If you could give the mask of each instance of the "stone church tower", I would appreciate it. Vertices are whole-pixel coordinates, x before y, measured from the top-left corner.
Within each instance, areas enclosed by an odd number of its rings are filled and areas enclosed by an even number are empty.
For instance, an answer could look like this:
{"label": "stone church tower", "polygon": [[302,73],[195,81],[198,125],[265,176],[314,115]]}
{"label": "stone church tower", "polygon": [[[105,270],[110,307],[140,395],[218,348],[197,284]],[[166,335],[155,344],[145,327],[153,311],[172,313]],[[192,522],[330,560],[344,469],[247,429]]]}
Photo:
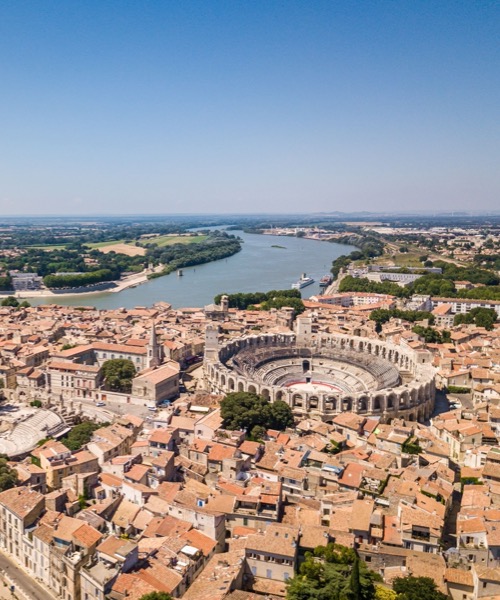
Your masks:
{"label": "stone church tower", "polygon": [[147,344],[148,367],[153,368],[158,367],[161,363],[162,358],[161,353],[161,348],[158,342],[155,327],[155,323],[153,322],[150,335],[150,339],[148,345]]}
{"label": "stone church tower", "polygon": [[206,325],[205,340],[205,353],[204,355],[205,361],[215,361],[218,356],[218,344],[219,326],[214,323],[210,323]]}

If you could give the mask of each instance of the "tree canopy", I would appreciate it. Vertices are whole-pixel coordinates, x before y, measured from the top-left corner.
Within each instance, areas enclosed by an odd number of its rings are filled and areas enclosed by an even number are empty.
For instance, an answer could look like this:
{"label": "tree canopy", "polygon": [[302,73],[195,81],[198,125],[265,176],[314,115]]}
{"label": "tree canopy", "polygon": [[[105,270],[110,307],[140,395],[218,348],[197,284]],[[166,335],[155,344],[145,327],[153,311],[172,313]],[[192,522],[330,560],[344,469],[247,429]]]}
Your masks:
{"label": "tree canopy", "polygon": [[11,307],[18,308],[26,308],[32,306],[29,302],[25,300],[21,302],[19,302],[19,300],[13,296],[8,296],[1,301],[1,306]]}
{"label": "tree canopy", "polygon": [[[295,289],[289,289],[285,290],[272,290],[268,292],[261,292],[239,293],[227,294],[229,307],[232,308],[245,309],[251,306],[267,302],[271,302],[277,299],[294,299],[301,300],[301,294],[299,290]],[[214,299],[215,304],[219,304],[223,294],[218,294]],[[287,306],[291,306],[291,304],[283,304]],[[274,306],[269,306],[269,308],[276,307]]]}
{"label": "tree canopy", "polygon": [[294,423],[293,415],[289,406],[284,401],[276,401],[272,403],[263,397],[253,393],[243,392],[235,392],[227,395],[221,402],[221,416],[223,420],[223,427],[230,430],[244,429],[250,437],[258,438],[262,436],[265,431],[270,428],[272,429],[283,430]]}
{"label": "tree canopy", "polygon": [[390,309],[375,309],[370,314],[370,320],[374,321],[381,324],[388,322],[392,318],[398,318],[410,322],[422,321],[427,318],[431,326],[434,322],[435,318],[431,312],[425,311]]}
{"label": "tree canopy", "polygon": [[480,327],[483,327],[487,330],[492,330],[497,319],[497,314],[495,310],[481,307],[478,307],[471,310],[467,313],[460,313],[454,316],[454,325],[467,324],[474,324]]}
{"label": "tree canopy", "polygon": [[161,592],[155,591],[156,592],[151,592],[146,594],[142,596],[139,600],[173,600],[172,596],[169,594],[165,592]]}
{"label": "tree canopy", "polygon": [[131,391],[132,381],[136,373],[136,369],[132,361],[127,359],[111,359],[104,362],[102,366],[102,374],[106,388],[113,391],[128,393]]}
{"label": "tree canopy", "polygon": [[72,429],[61,441],[67,448],[73,451],[79,450],[81,448],[91,440],[93,432],[109,424],[107,423],[95,423],[91,421],[85,421],[72,428]]}
{"label": "tree canopy", "polygon": [[393,590],[375,584],[382,581],[381,576],[367,567],[353,549],[331,543],[326,546],[316,547],[312,553],[306,553],[306,559],[300,566],[298,574],[287,581],[287,600],[446,600],[447,596],[439,590],[434,580],[428,577],[417,577],[411,576],[394,579]]}
{"label": "tree canopy", "polygon": [[396,578],[393,583],[393,588],[397,595],[395,600],[447,600],[448,596],[440,591],[438,589],[434,580],[429,577],[420,577],[408,576],[403,578]]}
{"label": "tree canopy", "polygon": [[375,600],[375,587],[374,582],[381,580],[380,576],[366,567],[365,563],[361,561],[354,550],[335,544],[329,544],[325,547],[321,546],[315,548],[313,552],[306,554],[306,558],[300,567],[298,574],[287,581],[287,600]]}
{"label": "tree canopy", "polygon": [[0,455],[0,492],[10,489],[18,485],[18,477],[17,472],[8,465],[8,457],[5,455]]}

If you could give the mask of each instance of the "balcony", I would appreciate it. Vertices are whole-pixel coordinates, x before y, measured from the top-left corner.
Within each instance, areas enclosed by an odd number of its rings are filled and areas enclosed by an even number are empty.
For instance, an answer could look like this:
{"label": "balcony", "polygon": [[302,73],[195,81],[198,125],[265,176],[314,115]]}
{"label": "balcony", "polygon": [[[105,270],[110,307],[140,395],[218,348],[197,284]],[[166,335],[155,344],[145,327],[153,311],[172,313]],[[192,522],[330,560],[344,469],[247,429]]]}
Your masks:
{"label": "balcony", "polygon": [[430,533],[421,531],[412,530],[411,534],[411,538],[415,540],[426,542],[430,542]]}

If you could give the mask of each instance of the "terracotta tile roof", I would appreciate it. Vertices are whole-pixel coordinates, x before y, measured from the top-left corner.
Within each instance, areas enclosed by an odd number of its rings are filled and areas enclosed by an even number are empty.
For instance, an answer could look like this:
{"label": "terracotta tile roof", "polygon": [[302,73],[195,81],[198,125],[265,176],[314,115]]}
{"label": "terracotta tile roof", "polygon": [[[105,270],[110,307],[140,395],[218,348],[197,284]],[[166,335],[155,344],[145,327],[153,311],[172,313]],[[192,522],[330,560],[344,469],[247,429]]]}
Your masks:
{"label": "terracotta tile roof", "polygon": [[445,581],[461,585],[473,587],[473,576],[472,571],[468,570],[468,571],[463,570],[454,568],[447,568],[445,571]]}
{"label": "terracotta tile roof", "polygon": [[275,524],[266,528],[264,532],[249,536],[247,540],[246,547],[247,551],[252,550],[270,553],[290,557],[295,557],[297,550],[298,528]]}
{"label": "terracotta tile roof", "polygon": [[227,458],[231,458],[235,457],[236,449],[233,447],[220,444],[214,444],[210,449],[208,456],[209,461],[219,462]]}
{"label": "terracotta tile roof", "polygon": [[215,549],[217,545],[216,541],[199,531],[195,529],[191,529],[183,533],[180,537],[184,540],[190,545],[202,551],[202,552],[206,557],[210,555]]}
{"label": "terracotta tile roof", "polygon": [[23,519],[29,515],[40,503],[44,501],[44,496],[30,488],[20,487],[15,487],[0,493],[0,504],[4,506],[20,518]]}
{"label": "terracotta tile roof", "polygon": [[77,541],[79,545],[89,548],[96,544],[102,539],[103,535],[93,527],[85,523],[73,533],[73,538]]}

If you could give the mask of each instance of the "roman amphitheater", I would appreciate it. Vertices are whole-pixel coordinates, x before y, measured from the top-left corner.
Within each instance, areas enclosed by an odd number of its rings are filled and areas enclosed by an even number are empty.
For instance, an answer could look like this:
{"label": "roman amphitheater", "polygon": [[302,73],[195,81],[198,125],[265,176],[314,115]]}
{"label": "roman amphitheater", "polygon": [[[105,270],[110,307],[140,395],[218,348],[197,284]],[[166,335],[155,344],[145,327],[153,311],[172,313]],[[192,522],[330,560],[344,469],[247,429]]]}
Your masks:
{"label": "roman amphitheater", "polygon": [[328,422],[341,412],[350,411],[360,414],[378,416],[383,423],[397,417],[412,421],[428,419],[433,411],[435,392],[434,377],[435,371],[431,364],[431,355],[425,351],[415,351],[375,339],[335,334],[312,334],[310,318],[298,318],[297,333],[250,335],[217,345],[217,326],[210,326],[207,330],[205,361],[205,376],[210,390],[219,393],[242,391],[258,393],[272,400],[284,400],[298,417],[310,416]]}

